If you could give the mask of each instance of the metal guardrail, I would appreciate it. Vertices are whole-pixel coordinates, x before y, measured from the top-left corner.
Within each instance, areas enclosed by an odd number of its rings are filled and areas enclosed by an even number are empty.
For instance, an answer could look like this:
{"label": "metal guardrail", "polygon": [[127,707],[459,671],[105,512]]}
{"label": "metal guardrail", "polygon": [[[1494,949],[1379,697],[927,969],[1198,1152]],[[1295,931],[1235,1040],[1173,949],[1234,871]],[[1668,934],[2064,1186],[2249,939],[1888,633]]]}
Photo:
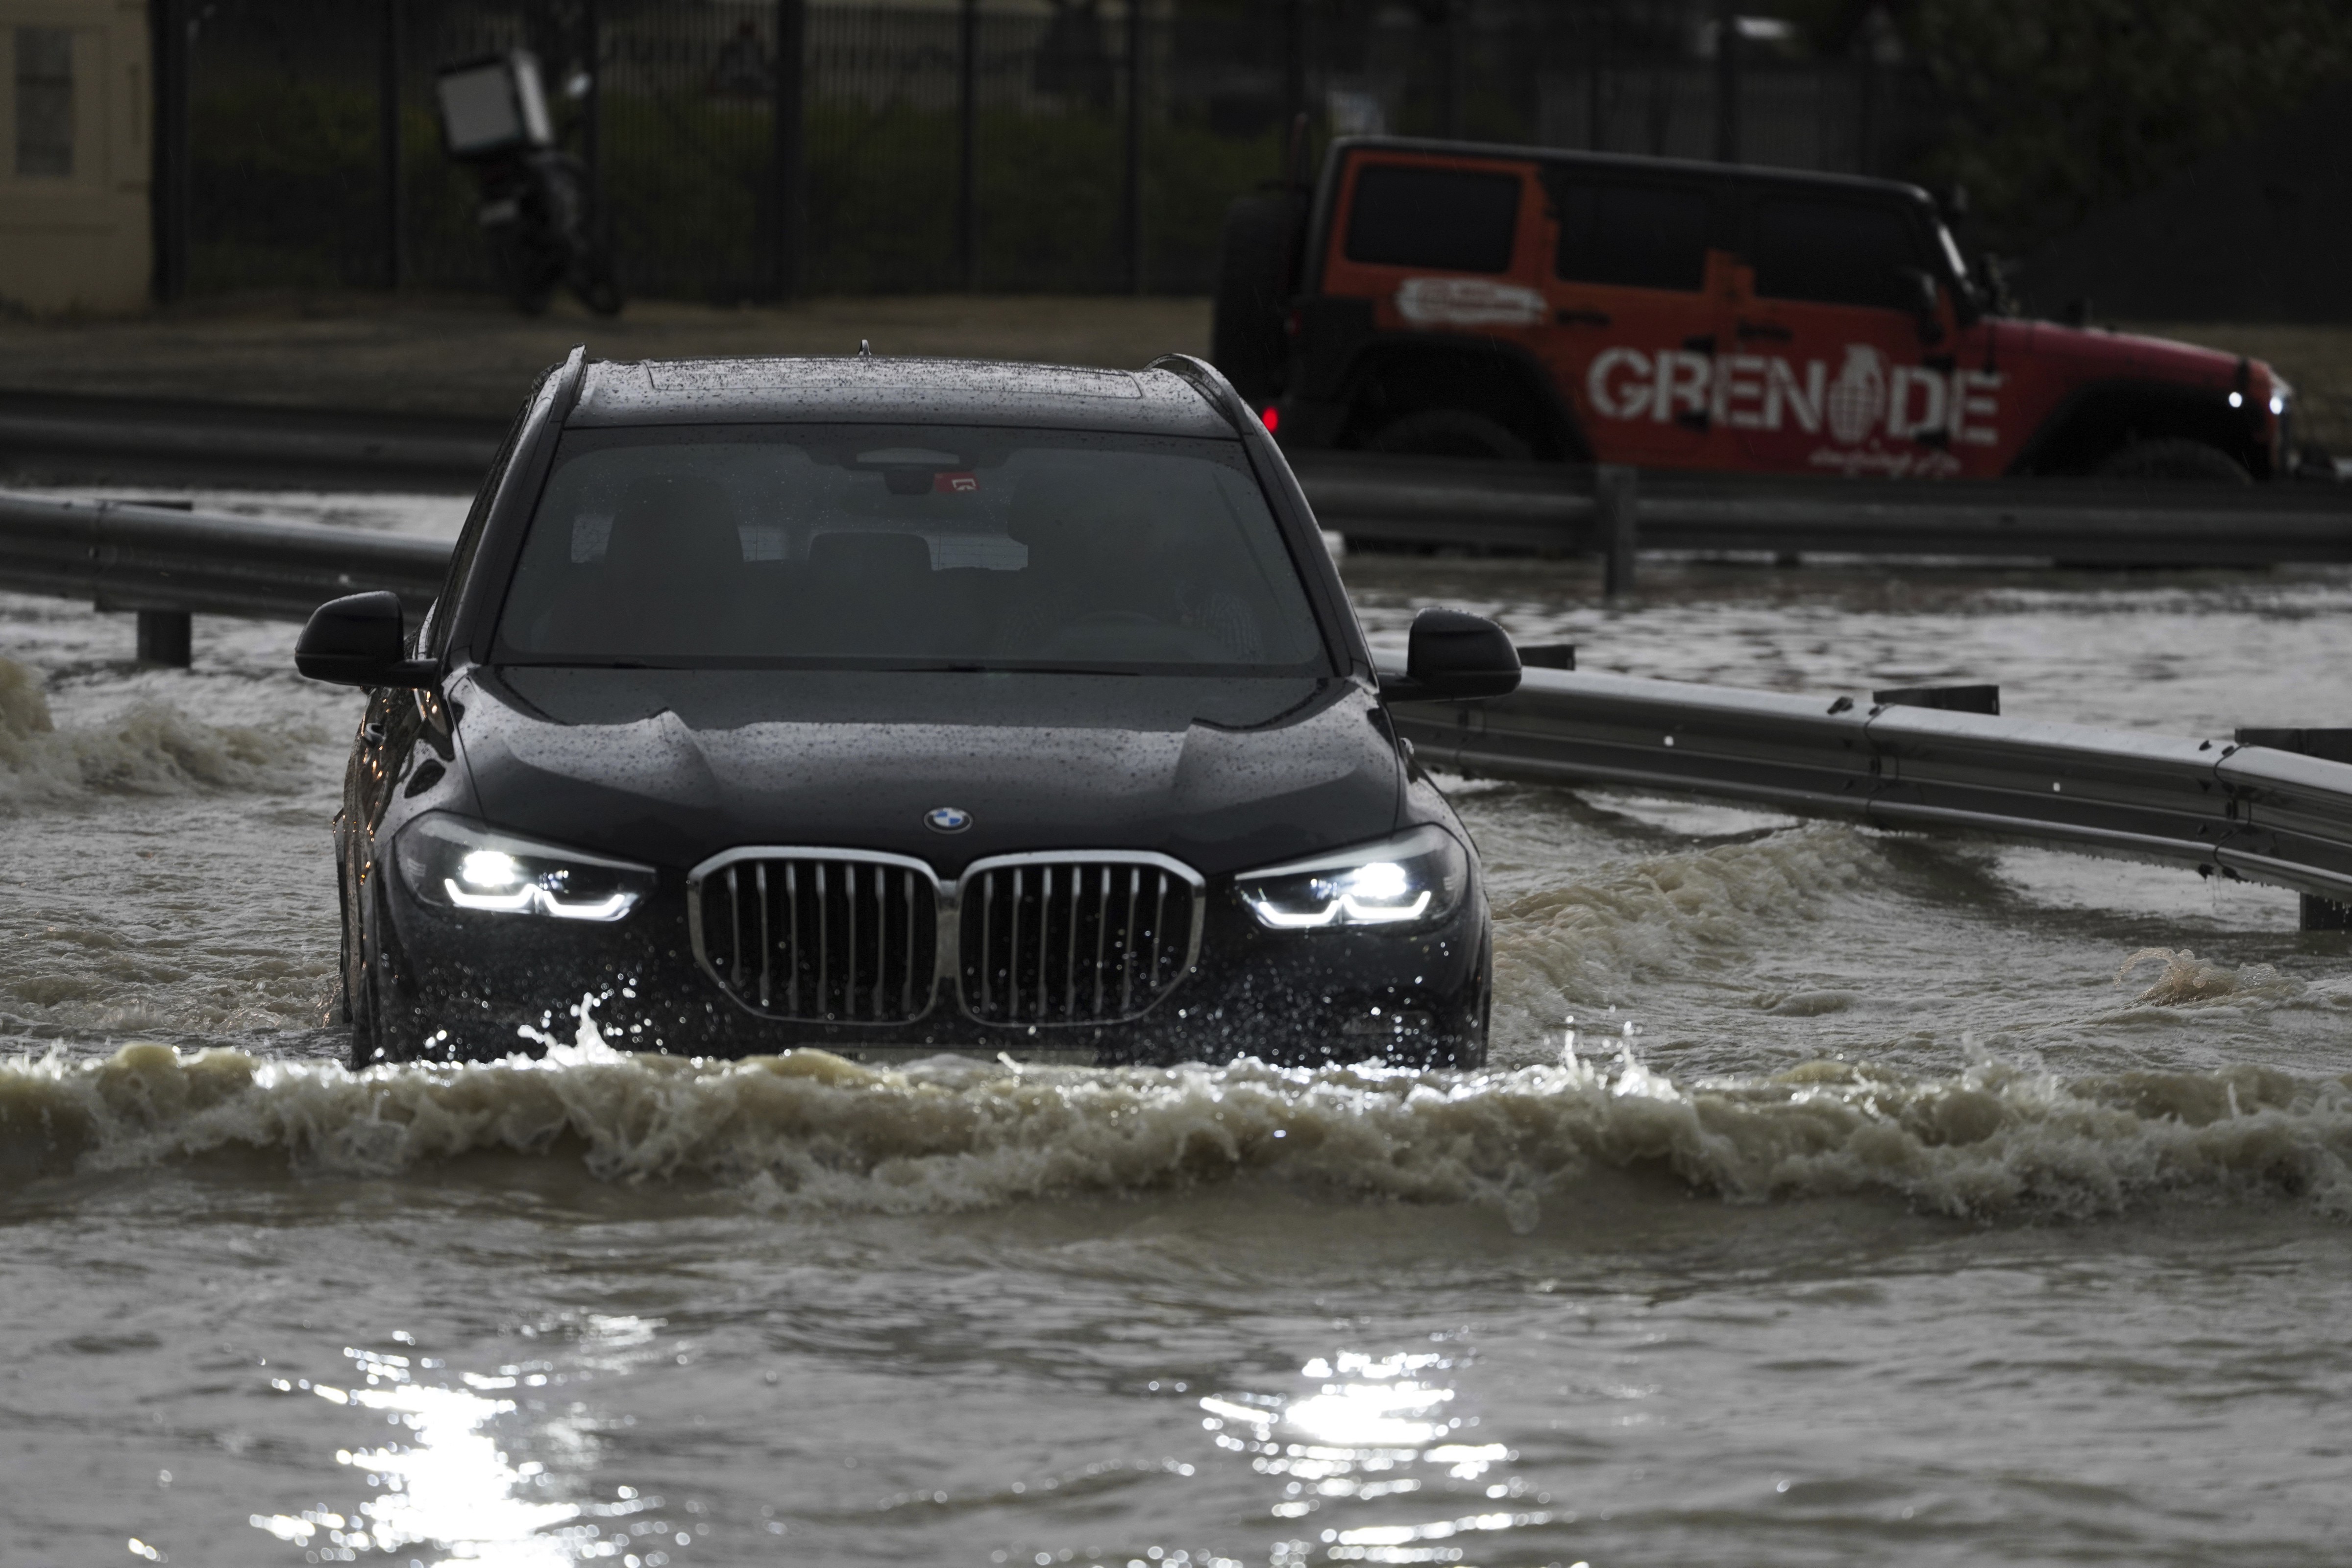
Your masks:
{"label": "metal guardrail", "polygon": [[[1289,455],[1321,522],[1359,544],[1476,548],[1604,556],[1615,588],[1629,587],[1638,550],[2041,559],[2095,565],[2236,565],[2352,560],[2352,487],[2308,482],[2236,487],[2092,480],[1935,481],[1667,474],[1556,464],[1487,462],[1319,450]],[[364,483],[397,487],[472,489],[494,456],[503,427],[495,422],[453,417],[0,392],[0,465],[105,479]]]}
{"label": "metal guardrail", "polygon": [[[1447,545],[1614,557],[1642,549],[1704,552],[1840,553],[1902,557],[2033,558],[2089,565],[2253,565],[2308,561],[2352,561],[2352,489],[2315,482],[2239,487],[2073,479],[1960,481],[1801,479],[1744,476],[1663,475],[1549,464],[1505,464],[1330,452],[1299,452],[1290,458],[1321,524],[1360,545]],[[1630,585],[1630,560],[1618,569]]]}
{"label": "metal guardrail", "polygon": [[90,476],[116,485],[130,479],[271,484],[368,484],[394,489],[472,490],[497,455],[504,423],[447,416],[331,411],[0,391],[0,467],[70,480]]}
{"label": "metal guardrail", "polygon": [[[1471,705],[1400,705],[1397,727],[1429,765],[1462,773],[1549,784],[1601,784],[1664,793],[1709,795],[1800,813],[1845,816],[1889,827],[1979,832],[2178,865],[2294,889],[2308,898],[2352,904],[2352,765],[2264,746],[2175,738],[1974,713],[1530,667],[1514,695]],[[59,595],[142,615],[142,657],[159,648],[184,664],[190,613],[302,620],[321,601],[345,592],[390,588],[420,615],[445,580],[449,543],[319,525],[0,494],[0,590]]]}
{"label": "metal guardrail", "polygon": [[301,620],[328,598],[364,590],[391,589],[419,614],[443,586],[451,547],[446,540],[366,532],[347,528],[178,510],[125,503],[67,500],[0,493],[0,590],[86,600],[102,610]]}
{"label": "metal guardrail", "polygon": [[1399,706],[1395,720],[1425,765],[1475,776],[1549,784],[1600,784],[1668,794],[1701,794],[1804,814],[1849,817],[1885,827],[1975,832],[2179,866],[2294,889],[2312,898],[2352,903],[2352,766],[2264,747],[2169,737],[2019,718],[1605,674],[1529,669],[1516,695],[1473,706]]}

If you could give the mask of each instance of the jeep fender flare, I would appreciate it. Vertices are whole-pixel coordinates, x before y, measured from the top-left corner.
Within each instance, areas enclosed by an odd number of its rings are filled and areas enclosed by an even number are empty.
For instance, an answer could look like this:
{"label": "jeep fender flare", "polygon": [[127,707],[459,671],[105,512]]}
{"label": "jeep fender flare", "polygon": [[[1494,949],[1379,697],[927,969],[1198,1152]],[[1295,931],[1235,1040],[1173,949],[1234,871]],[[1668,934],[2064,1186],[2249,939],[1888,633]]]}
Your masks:
{"label": "jeep fender flare", "polygon": [[2043,418],[2006,470],[2008,477],[2089,474],[2105,458],[2135,440],[2187,439],[2210,445],[2229,455],[2258,479],[2273,477],[2271,455],[2248,412],[2229,407],[2226,389],[2189,387],[2172,382],[2121,378],[2090,382],[2074,389]]}

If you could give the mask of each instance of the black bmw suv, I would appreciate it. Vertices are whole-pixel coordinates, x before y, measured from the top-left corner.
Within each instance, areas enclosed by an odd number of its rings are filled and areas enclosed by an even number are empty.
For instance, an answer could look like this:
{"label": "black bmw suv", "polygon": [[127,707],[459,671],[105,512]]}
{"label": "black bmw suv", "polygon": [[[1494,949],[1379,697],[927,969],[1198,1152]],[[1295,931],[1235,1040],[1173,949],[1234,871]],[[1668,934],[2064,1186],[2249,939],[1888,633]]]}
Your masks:
{"label": "black bmw suv", "polygon": [[1467,834],[1392,731],[1383,701],[1499,695],[1517,684],[1517,659],[1497,628],[1456,612],[1423,612],[1403,673],[1378,673],[1298,486],[1265,430],[1213,369],[1172,356],[1140,372],[866,358],[604,364],[575,352],[537,387],[466,519],[443,593],[410,642],[391,593],[356,594],[320,608],[297,649],[304,674],[373,688],[351,762],[337,837],[352,1061],[500,1057],[573,1036],[583,1013],[618,1048],[730,1057],[809,1045],[870,1061],[957,1051],[1101,1064],[1213,1058],[1477,1063],[1486,1050],[1490,918]]}

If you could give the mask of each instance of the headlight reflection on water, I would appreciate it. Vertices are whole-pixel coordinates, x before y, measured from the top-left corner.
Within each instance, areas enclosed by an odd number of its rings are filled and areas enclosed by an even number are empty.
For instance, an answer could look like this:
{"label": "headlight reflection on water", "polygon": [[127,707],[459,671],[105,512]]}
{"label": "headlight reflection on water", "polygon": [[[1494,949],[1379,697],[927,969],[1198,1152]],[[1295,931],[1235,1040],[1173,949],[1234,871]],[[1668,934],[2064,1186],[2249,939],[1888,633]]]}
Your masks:
{"label": "headlight reflection on water", "polygon": [[[1284,1521],[1300,1521],[1328,1509],[1430,1492],[1432,1503],[1460,1495],[1494,1468],[1517,1458],[1504,1444],[1464,1441],[1475,1418],[1451,1415],[1457,1391],[1429,1377],[1454,1365],[1452,1358],[1432,1353],[1376,1355],[1343,1351],[1329,1360],[1316,1358],[1301,1369],[1314,1390],[1294,1397],[1234,1393],[1199,1401],[1220,1448],[1250,1455],[1253,1470],[1286,1480],[1271,1513]],[[1277,1547],[1276,1563],[1338,1562],[1463,1563],[1473,1554],[1460,1538],[1551,1523],[1553,1512],[1496,1510],[1405,1523],[1339,1524]],[[1496,1484],[1481,1488],[1488,1500],[1514,1497],[1519,1486]]]}
{"label": "headlight reflection on water", "polygon": [[[635,1550],[645,1521],[617,1527],[604,1522],[661,1508],[663,1500],[620,1487],[616,1501],[583,1503],[537,1500],[529,1494],[551,1483],[543,1464],[515,1461],[501,1446],[495,1424],[521,1408],[505,1391],[546,1388],[565,1380],[542,1361],[499,1366],[495,1375],[459,1373],[454,1383],[419,1381],[419,1375],[441,1370],[437,1361],[345,1347],[354,1375],[351,1387],[276,1377],[270,1386],[287,1394],[305,1393],[375,1416],[399,1435],[378,1448],[336,1449],[335,1461],[363,1476],[376,1495],[341,1511],[322,1505],[296,1514],[251,1515],[248,1523],[302,1551],[306,1563],[353,1562],[372,1553],[436,1568],[460,1563],[502,1568],[564,1568],[585,1561],[611,1559],[618,1568],[666,1568],[671,1558],[660,1549]],[[651,1340],[650,1326],[625,1318],[593,1320],[588,1338],[610,1349]],[[586,1440],[569,1419],[544,1423],[538,1435],[554,1448],[585,1448]]]}

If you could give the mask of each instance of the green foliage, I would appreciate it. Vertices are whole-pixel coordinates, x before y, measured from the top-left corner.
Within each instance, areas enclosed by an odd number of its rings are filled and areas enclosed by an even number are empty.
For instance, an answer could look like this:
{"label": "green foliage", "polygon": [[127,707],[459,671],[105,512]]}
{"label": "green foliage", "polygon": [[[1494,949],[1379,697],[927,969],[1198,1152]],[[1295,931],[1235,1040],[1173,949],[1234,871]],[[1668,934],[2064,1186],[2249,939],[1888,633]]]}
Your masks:
{"label": "green foliage", "polygon": [[2249,133],[2324,81],[2352,68],[2352,8],[2340,0],[1916,0],[1904,28],[1913,55],[1927,66],[1949,120],[1919,172],[1929,180],[1963,182],[1997,246],[2022,249],[2071,226],[2090,211],[2153,186],[2201,154]]}
{"label": "green foliage", "polygon": [[192,275],[198,287],[322,285],[343,281],[354,271],[369,281],[381,279],[382,226],[374,97],[331,85],[264,78],[197,94],[189,106],[194,147]]}

